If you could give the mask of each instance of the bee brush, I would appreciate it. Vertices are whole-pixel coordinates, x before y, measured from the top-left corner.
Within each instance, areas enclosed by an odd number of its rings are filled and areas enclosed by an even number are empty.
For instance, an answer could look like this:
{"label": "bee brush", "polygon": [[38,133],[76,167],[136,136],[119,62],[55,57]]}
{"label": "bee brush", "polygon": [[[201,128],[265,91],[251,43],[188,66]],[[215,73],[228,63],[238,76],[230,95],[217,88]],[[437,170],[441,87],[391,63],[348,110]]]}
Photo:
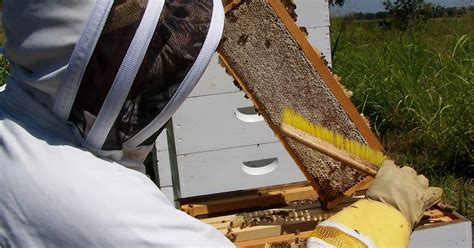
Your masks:
{"label": "bee brush", "polygon": [[287,108],[283,110],[281,129],[284,134],[289,137],[330,157],[338,161],[347,166],[374,177],[385,158],[382,152],[374,150],[367,145],[347,138],[338,133],[316,124],[312,123],[296,112]]}

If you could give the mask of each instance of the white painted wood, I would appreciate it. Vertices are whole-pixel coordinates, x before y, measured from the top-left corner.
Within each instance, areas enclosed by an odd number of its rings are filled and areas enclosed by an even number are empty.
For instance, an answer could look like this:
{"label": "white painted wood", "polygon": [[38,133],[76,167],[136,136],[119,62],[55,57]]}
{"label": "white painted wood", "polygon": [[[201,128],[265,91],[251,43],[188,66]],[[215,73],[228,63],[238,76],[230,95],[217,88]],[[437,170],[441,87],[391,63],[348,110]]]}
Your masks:
{"label": "white painted wood", "polygon": [[297,7],[295,11],[297,15],[297,23],[299,26],[308,28],[313,27],[322,27],[329,26],[330,22],[329,9],[327,0],[294,0]]}
{"label": "white painted wood", "polygon": [[234,85],[232,76],[227,74],[224,68],[220,65],[218,61],[218,56],[216,52],[212,58],[209,65],[198,83],[189,96],[192,97],[210,95],[228,93],[241,91]]}
{"label": "white painted wood", "polygon": [[157,138],[156,142],[155,143],[156,149],[157,151],[164,150],[168,150],[167,133],[166,127]]}
{"label": "white painted wood", "polygon": [[330,65],[332,64],[331,55],[331,54],[330,32],[329,27],[320,27],[316,28],[309,28],[307,29],[308,33],[308,40],[311,44],[313,46],[320,52],[323,53]]}
{"label": "white painted wood", "polygon": [[158,137],[155,143],[156,147],[156,155],[157,163],[158,175],[157,175],[160,187],[172,186],[173,185],[172,181],[171,170],[170,157],[170,153],[168,149],[167,135],[167,130],[166,127]]}
{"label": "white painted wood", "polygon": [[433,228],[426,228],[414,231],[411,237],[409,245],[410,248],[420,248],[424,247],[437,248],[472,248],[472,222],[467,220],[465,221]]}
{"label": "white painted wood", "polygon": [[249,100],[244,98],[244,92],[233,93],[216,95],[201,97],[188,98],[173,117],[173,126],[177,155],[181,155],[186,154],[256,144],[273,142],[277,141],[276,137],[261,116],[255,113],[245,113],[249,110],[254,110],[253,105]]}
{"label": "white painted wood", "polygon": [[161,151],[157,151],[157,157],[158,171],[159,183],[160,187],[172,186],[173,185],[172,181],[171,170],[170,157],[169,150],[159,150]]}
{"label": "white painted wood", "polygon": [[[303,176],[261,117],[248,112],[253,108],[252,103],[244,98],[244,94],[234,85],[233,80],[219,63],[216,53],[203,76],[189,97],[173,117],[174,146],[168,149],[173,152],[165,168],[163,163],[159,164],[160,183],[163,187],[172,185],[171,174],[180,176],[176,178],[175,192],[182,192],[181,197],[186,197],[198,195],[216,193],[267,186],[304,180]],[[309,33],[308,40],[330,60],[329,19],[328,5],[326,0],[295,0],[297,6],[298,24],[307,28]],[[263,169],[253,168],[251,162],[246,168],[242,163],[266,158],[275,158],[279,161],[269,165]],[[158,156],[163,160],[166,152],[157,152]],[[172,168],[170,172],[168,163]]]}
{"label": "white painted wood", "polygon": [[[234,148],[215,151],[180,155],[177,157],[180,180],[181,197],[187,197],[240,190],[249,189],[296,182],[305,181],[304,177],[296,165],[279,142],[274,143]],[[267,167],[253,168],[251,161],[263,160],[264,159],[275,159],[278,161],[269,161]],[[247,174],[244,169],[254,169],[257,173]],[[259,168],[262,173],[258,173]]]}

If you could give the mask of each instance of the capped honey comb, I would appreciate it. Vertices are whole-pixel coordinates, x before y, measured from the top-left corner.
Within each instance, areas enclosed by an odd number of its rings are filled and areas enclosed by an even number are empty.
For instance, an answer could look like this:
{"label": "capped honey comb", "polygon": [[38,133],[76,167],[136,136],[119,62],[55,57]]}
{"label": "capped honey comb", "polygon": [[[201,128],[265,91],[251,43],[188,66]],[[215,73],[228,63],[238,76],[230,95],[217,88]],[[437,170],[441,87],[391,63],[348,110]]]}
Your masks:
{"label": "capped honey comb", "polygon": [[350,168],[344,166],[328,157],[285,137],[280,133],[281,115],[284,108],[288,107],[303,115],[308,120],[342,134],[346,137],[369,145],[381,151],[381,146],[377,139],[367,126],[317,53],[311,46],[279,0],[248,0],[246,1],[234,1],[226,7],[226,14],[223,37],[218,50],[224,65],[248,95],[317,192],[326,207],[331,208],[345,197],[350,195],[357,189],[369,183],[371,178]]}

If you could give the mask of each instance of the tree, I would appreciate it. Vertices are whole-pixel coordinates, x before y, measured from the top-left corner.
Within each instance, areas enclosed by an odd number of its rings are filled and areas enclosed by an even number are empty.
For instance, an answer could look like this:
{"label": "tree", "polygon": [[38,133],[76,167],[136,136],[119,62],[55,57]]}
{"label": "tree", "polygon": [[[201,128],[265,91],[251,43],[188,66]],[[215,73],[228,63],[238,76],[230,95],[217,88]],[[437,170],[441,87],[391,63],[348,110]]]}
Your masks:
{"label": "tree", "polygon": [[344,5],[345,1],[346,0],[329,0],[329,6],[338,6],[340,7]]}
{"label": "tree", "polygon": [[412,27],[419,23],[424,22],[430,15],[433,10],[436,6],[427,2],[426,4],[424,0],[384,0],[384,7],[389,16],[389,20],[388,20],[391,24],[391,26],[404,30]]}

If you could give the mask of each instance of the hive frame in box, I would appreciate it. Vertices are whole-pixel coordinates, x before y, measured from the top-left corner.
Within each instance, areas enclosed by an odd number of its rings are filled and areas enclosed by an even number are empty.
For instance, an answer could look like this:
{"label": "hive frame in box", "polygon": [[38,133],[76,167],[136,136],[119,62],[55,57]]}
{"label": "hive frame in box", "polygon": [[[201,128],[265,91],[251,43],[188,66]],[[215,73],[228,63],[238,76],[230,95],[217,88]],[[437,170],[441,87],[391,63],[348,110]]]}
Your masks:
{"label": "hive frame in box", "polygon": [[[370,129],[355,107],[346,95],[343,89],[335,79],[323,61],[319,56],[316,50],[310,44],[307,39],[293,20],[279,0],[267,0],[268,3],[286,27],[288,31],[299,46],[309,61],[320,75],[326,85],[341,105],[343,109],[347,114],[369,146],[377,150],[383,150],[382,146],[374,134]],[[263,104],[253,95],[251,90],[243,80],[236,70],[232,66],[221,46],[218,50],[222,63],[247,94],[254,104],[260,111],[263,117],[267,120],[271,119],[267,112],[263,111]],[[306,169],[300,159],[292,149],[281,132],[279,127],[270,121],[266,122],[272,129],[305,176],[310,182],[313,187],[318,191],[318,185]],[[341,195],[335,199],[329,201],[325,199],[325,195],[318,192],[321,201],[325,203],[327,208],[332,208],[345,198],[350,196],[357,190],[366,188],[374,178],[367,176]],[[241,4],[241,0],[233,0],[225,6],[226,14]]]}
{"label": "hive frame in box", "polygon": [[[313,188],[306,183],[294,184],[236,192],[229,197],[229,193],[181,199],[179,208],[190,215],[197,218],[214,227],[231,239],[237,247],[275,247],[267,245],[284,244],[298,242],[303,243],[318,223],[325,220],[362,197],[362,194],[348,198],[334,209],[329,211],[321,208],[321,204],[316,200],[317,196]],[[413,233],[409,247],[471,247],[471,222],[450,209],[438,205],[424,213],[424,217]],[[261,218],[260,222],[255,222],[251,225],[246,224],[249,217],[253,219]],[[285,221],[281,220],[282,213],[293,218]],[[296,213],[292,217],[290,213]]]}

